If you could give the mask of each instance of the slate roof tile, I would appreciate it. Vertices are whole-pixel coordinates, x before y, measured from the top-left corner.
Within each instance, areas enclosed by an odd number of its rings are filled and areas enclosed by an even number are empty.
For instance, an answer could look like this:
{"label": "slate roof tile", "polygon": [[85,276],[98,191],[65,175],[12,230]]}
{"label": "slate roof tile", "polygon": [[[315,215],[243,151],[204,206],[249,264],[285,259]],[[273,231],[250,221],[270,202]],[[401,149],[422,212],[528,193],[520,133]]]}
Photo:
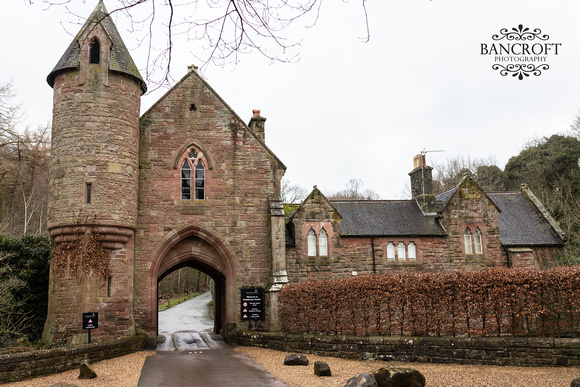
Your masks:
{"label": "slate roof tile", "polygon": [[340,227],[340,236],[445,236],[445,231],[439,223],[435,216],[424,215],[415,200],[379,200],[375,201],[365,200],[359,200],[331,201],[331,203],[343,217]]}
{"label": "slate roof tile", "polygon": [[146,84],[140,74],[113,21],[103,3],[99,2],[87,20],[85,24],[71,43],[57,64],[48,76],[47,81],[52,88],[56,77],[61,72],[79,69],[80,63],[80,46],[78,42],[79,37],[90,25],[93,20],[99,21],[110,37],[113,43],[110,54],[109,63],[109,70],[127,75],[134,78],[139,82],[142,93],[146,92],[147,88]]}
{"label": "slate roof tile", "polygon": [[499,218],[500,237],[502,245],[507,246],[530,246],[534,245],[551,246],[564,246],[563,242],[552,229],[548,223],[541,215],[530,201],[525,196],[522,192],[503,192],[499,193],[488,193],[488,195],[497,205],[501,211]]}

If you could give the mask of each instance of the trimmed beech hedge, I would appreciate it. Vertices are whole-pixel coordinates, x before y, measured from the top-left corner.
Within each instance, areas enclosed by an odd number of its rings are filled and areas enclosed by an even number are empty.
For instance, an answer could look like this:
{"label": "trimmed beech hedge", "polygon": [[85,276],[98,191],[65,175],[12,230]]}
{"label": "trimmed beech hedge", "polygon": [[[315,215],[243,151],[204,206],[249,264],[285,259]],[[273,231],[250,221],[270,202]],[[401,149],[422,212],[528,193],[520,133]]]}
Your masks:
{"label": "trimmed beech hedge", "polygon": [[282,329],[294,333],[358,336],[389,335],[396,336],[509,336],[556,337],[577,337],[580,333],[580,265],[540,270],[525,270],[496,268],[477,271],[463,271],[440,273],[405,273],[389,275],[375,275],[354,277],[346,279],[308,282],[291,284],[283,288],[279,295]]}

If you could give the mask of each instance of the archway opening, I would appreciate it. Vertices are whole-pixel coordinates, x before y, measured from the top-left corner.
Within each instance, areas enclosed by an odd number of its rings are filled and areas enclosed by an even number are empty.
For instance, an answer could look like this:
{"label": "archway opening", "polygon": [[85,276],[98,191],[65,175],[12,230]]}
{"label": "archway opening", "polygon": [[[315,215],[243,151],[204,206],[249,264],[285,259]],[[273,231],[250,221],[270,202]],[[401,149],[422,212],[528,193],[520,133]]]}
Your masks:
{"label": "archway opening", "polygon": [[225,277],[218,271],[214,268],[202,262],[196,261],[193,257],[172,267],[160,275],[157,282],[158,286],[157,294],[158,302],[165,300],[165,294],[161,292],[159,287],[163,280],[174,274],[183,274],[182,270],[187,268],[198,273],[198,279],[205,277],[209,279],[206,286],[202,286],[202,289],[211,293],[212,303],[212,317],[214,321],[213,333],[221,333],[225,301]]}

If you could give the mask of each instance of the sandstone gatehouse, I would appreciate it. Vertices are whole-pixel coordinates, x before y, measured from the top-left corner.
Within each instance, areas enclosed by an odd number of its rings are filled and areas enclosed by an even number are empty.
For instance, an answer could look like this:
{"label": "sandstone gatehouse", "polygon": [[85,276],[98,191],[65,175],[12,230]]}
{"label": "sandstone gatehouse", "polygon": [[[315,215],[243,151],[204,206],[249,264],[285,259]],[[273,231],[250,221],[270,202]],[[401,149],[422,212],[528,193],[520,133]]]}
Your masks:
{"label": "sandstone gatehouse", "polygon": [[509,193],[485,193],[468,176],[453,190],[438,194],[432,193],[431,170],[422,158],[416,159],[411,176],[413,199],[393,201],[330,201],[316,188],[300,206],[285,206],[280,199],[280,182],[286,167],[265,144],[265,120],[256,109],[247,125],[193,68],[141,117],[139,101],[148,88],[101,0],[46,80],[54,90],[49,217],[49,229],[59,256],[52,261],[48,313],[43,336],[48,340],[63,339],[77,344],[87,340],[80,323],[82,312],[99,312],[99,328],[92,333],[95,340],[104,342],[144,332],[154,343],[157,333],[157,282],[173,271],[189,265],[208,274],[215,282],[215,332],[225,334],[248,324],[240,315],[241,289],[258,288],[265,290],[265,320],[260,323],[263,330],[278,330],[277,293],[289,281],[300,281],[404,270],[428,271],[470,269],[494,266],[535,267],[565,249],[565,236],[528,188]]}

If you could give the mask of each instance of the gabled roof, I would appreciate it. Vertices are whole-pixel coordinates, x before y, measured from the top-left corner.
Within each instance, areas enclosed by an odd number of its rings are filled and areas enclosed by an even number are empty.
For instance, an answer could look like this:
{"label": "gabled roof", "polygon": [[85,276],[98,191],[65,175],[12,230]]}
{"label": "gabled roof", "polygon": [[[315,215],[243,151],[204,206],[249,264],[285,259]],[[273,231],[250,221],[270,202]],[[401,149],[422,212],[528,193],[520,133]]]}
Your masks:
{"label": "gabled roof", "polygon": [[59,73],[67,71],[73,71],[79,69],[80,63],[80,47],[79,40],[87,28],[94,28],[94,23],[100,23],[108,35],[112,42],[112,44],[109,61],[109,70],[127,75],[137,80],[140,86],[143,95],[147,89],[146,84],[142,78],[137,67],[134,62],[119,33],[104,4],[101,0],[97,5],[87,20],[47,78],[48,84],[53,87],[55,78]]}
{"label": "gabled roof", "polygon": [[285,165],[265,143],[263,139],[256,135],[254,132],[239,116],[227,103],[213,88],[206,80],[201,77],[197,71],[197,67],[193,66],[190,66],[187,73],[160,98],[144,113],[141,115],[140,120],[142,120],[154,111],[160,104],[180,87],[182,86],[189,77],[196,77],[223,105],[236,119],[244,128],[244,130],[251,134],[254,139],[259,142],[266,152],[271,155],[281,169],[286,170],[287,168]]}
{"label": "gabled roof", "polygon": [[447,234],[439,223],[435,216],[424,215],[415,200],[344,200],[342,201],[331,201],[332,205],[342,214],[343,218],[340,227],[340,236],[442,236]]}
{"label": "gabled roof", "polygon": [[287,220],[290,221],[301,211],[307,202],[315,200],[321,200],[336,213],[338,217],[343,218],[339,210],[328,200],[316,186],[314,186],[310,194],[303,200],[301,204],[290,213]]}
{"label": "gabled roof", "polygon": [[565,245],[563,241],[554,231],[548,222],[528,198],[521,192],[488,193],[501,211],[499,218],[500,237],[502,245],[507,246],[529,246],[533,245],[552,246],[560,246]]}
{"label": "gabled roof", "polygon": [[468,175],[464,175],[460,181],[455,187],[443,192],[436,195],[435,198],[438,207],[437,211],[441,214],[449,202],[455,195],[459,189],[467,183],[470,183],[478,189],[485,198],[487,198],[501,213],[501,210],[490,196],[480,188],[476,181]]}

